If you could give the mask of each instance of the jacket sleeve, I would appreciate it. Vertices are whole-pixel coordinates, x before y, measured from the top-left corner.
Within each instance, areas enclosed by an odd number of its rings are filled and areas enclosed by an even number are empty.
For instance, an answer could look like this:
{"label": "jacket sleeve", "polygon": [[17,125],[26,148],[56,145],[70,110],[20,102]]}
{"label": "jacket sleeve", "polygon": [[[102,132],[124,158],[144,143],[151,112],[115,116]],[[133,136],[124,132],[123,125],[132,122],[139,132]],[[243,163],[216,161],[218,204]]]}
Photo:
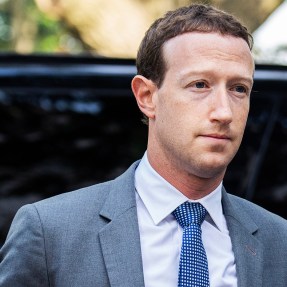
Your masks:
{"label": "jacket sleeve", "polygon": [[47,266],[45,252],[45,243],[42,224],[38,213],[34,205],[26,205],[18,211],[12,223],[5,243],[0,251],[0,286],[3,287],[48,287],[49,283]]}

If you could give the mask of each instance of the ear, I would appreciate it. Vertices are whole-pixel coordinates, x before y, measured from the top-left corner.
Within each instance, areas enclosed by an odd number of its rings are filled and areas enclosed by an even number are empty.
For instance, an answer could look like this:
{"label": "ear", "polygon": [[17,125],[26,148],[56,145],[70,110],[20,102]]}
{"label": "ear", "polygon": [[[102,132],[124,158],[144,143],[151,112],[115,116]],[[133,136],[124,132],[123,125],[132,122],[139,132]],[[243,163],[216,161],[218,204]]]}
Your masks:
{"label": "ear", "polygon": [[136,99],[139,108],[142,112],[144,114],[150,119],[154,118],[155,116],[155,107],[154,100],[155,92],[157,88],[153,81],[149,80],[141,75],[137,75],[133,78],[132,83],[132,90]]}

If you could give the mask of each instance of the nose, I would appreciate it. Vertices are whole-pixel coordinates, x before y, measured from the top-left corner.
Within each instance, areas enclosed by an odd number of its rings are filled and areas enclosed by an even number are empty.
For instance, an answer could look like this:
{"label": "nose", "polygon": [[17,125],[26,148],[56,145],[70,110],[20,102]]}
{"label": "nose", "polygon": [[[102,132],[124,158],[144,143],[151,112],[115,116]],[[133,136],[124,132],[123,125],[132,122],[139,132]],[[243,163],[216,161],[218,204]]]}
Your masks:
{"label": "nose", "polygon": [[224,124],[228,124],[232,122],[233,115],[232,111],[231,102],[230,96],[227,91],[226,88],[220,88],[214,92],[210,99],[211,103],[210,104],[211,109],[210,112],[210,120],[213,122],[219,122]]}

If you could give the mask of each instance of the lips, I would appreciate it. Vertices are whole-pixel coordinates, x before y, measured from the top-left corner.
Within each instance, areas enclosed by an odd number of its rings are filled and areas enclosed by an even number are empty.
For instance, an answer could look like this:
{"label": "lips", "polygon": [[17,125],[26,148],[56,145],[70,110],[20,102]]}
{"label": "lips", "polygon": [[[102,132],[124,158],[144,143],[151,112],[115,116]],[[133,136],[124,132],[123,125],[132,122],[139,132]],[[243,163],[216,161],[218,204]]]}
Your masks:
{"label": "lips", "polygon": [[223,134],[206,134],[208,135],[204,135],[202,136],[216,139],[220,139],[229,140],[231,139],[230,136]]}
{"label": "lips", "polygon": [[200,137],[202,137],[208,140],[219,142],[222,142],[231,141],[231,137],[230,135],[222,134],[203,134],[205,135],[200,135]]}

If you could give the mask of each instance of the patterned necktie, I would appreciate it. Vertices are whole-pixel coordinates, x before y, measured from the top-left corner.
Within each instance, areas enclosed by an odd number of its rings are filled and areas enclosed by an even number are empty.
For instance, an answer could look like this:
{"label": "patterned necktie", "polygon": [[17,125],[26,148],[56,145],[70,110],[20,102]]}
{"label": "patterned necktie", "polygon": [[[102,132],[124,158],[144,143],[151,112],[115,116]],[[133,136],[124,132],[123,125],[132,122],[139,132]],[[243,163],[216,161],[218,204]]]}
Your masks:
{"label": "patterned necktie", "polygon": [[201,236],[201,225],[204,219],[207,212],[205,208],[199,203],[195,203],[185,202],[178,207],[173,213],[173,214],[180,225],[183,229],[183,234],[181,251],[179,268],[178,283],[178,287],[205,287],[209,286],[209,279],[208,266],[207,259]]}

